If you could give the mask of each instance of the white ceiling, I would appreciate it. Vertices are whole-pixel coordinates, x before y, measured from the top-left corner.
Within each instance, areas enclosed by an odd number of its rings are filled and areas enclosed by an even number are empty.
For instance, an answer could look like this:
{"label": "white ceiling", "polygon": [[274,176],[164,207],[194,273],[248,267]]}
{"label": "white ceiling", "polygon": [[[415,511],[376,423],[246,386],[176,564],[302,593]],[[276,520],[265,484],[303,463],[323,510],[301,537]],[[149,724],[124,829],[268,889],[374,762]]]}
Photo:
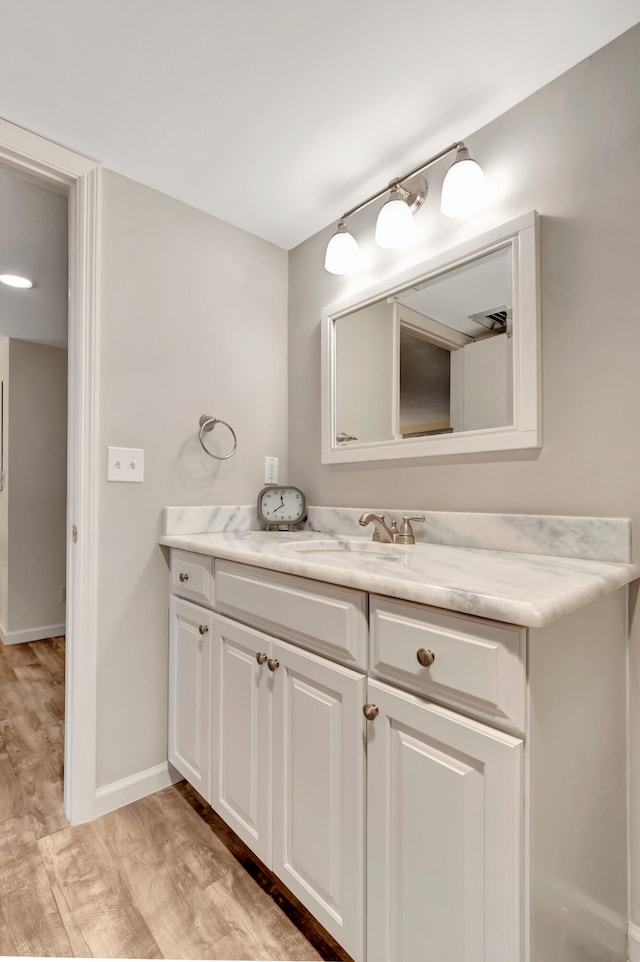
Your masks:
{"label": "white ceiling", "polygon": [[640,20],[640,0],[356,0],[0,0],[0,115],[119,171],[288,249],[333,221],[347,208],[452,141],[463,139]]}
{"label": "white ceiling", "polygon": [[0,273],[11,273],[29,277],[37,285],[31,290],[13,289],[0,284],[0,336],[35,341],[59,347],[67,347],[68,288],[67,281],[68,240],[67,223],[67,197],[0,169]]}

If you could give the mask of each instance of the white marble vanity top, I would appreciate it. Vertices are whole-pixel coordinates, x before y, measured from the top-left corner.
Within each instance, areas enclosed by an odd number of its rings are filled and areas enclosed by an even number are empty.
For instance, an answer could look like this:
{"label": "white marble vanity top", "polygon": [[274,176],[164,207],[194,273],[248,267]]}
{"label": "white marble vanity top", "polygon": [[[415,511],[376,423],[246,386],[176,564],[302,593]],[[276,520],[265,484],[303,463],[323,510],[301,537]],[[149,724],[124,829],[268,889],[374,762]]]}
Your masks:
{"label": "white marble vanity top", "polygon": [[[260,530],[233,530],[177,533],[176,515],[167,514],[166,534],[159,541],[164,545],[394,597],[529,627],[541,627],[634,580],[640,573],[639,567],[626,560],[615,561],[540,553],[539,546],[523,551],[422,542],[391,551],[358,550],[360,545],[371,545],[371,533],[364,534],[357,526],[349,535],[324,531],[267,532]],[[623,533],[626,519],[602,519],[618,526],[616,538]],[[630,527],[627,522],[629,544],[618,557],[630,558]],[[529,518],[533,516],[485,516],[496,518]],[[575,519],[593,523],[600,519]],[[167,513],[186,510],[170,508]]]}

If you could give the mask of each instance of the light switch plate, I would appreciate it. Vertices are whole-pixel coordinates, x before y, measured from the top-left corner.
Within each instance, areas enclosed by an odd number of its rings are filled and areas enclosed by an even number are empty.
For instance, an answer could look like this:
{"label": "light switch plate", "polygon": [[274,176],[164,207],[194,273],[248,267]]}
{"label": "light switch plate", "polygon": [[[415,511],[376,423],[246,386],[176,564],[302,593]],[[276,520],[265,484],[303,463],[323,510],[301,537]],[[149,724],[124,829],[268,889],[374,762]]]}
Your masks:
{"label": "light switch plate", "polygon": [[142,482],[144,475],[144,450],[108,446],[108,481],[131,482]]}

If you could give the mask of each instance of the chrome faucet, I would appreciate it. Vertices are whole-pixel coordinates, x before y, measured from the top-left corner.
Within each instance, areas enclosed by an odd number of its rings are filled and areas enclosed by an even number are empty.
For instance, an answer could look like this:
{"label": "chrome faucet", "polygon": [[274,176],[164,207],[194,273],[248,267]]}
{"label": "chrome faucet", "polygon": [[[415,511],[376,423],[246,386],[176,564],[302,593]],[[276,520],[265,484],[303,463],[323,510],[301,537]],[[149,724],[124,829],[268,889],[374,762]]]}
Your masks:
{"label": "chrome faucet", "polygon": [[404,516],[399,531],[395,520],[388,526],[383,515],[378,515],[372,512],[365,512],[359,519],[359,524],[365,526],[371,522],[374,526],[373,540],[386,543],[407,544],[415,544],[415,538],[411,522],[425,522],[425,516]]}
{"label": "chrome faucet", "polygon": [[390,527],[386,524],[384,515],[380,515],[370,512],[365,512],[359,519],[359,524],[365,526],[370,523],[373,523],[375,528],[373,536],[374,541],[389,543],[394,543],[398,533],[396,522],[392,522]]}

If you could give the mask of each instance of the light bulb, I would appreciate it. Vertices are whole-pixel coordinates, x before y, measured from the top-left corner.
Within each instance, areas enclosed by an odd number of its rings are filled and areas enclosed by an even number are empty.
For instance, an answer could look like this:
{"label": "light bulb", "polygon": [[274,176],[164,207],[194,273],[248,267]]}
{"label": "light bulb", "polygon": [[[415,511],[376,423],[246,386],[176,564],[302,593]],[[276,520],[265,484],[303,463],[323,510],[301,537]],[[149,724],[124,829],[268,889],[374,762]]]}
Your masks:
{"label": "light bulb", "polygon": [[397,189],[392,190],[390,198],[381,209],[376,222],[375,241],[379,246],[388,249],[399,248],[408,245],[415,237],[415,226],[411,210]]}
{"label": "light bulb", "polygon": [[483,172],[480,166],[470,158],[468,150],[463,146],[457,148],[456,158],[446,174],[442,187],[441,202],[441,212],[447,216],[458,217],[471,214],[482,208],[486,202],[486,186]]}
{"label": "light bulb", "polygon": [[346,228],[345,221],[340,221],[336,232],[331,238],[327,246],[325,258],[325,269],[329,272],[335,274],[348,274],[358,269],[358,244],[353,236]]}
{"label": "light bulb", "polygon": [[0,282],[7,286],[23,289],[30,289],[34,287],[33,282],[27,278],[21,276],[8,274],[0,274]]}

